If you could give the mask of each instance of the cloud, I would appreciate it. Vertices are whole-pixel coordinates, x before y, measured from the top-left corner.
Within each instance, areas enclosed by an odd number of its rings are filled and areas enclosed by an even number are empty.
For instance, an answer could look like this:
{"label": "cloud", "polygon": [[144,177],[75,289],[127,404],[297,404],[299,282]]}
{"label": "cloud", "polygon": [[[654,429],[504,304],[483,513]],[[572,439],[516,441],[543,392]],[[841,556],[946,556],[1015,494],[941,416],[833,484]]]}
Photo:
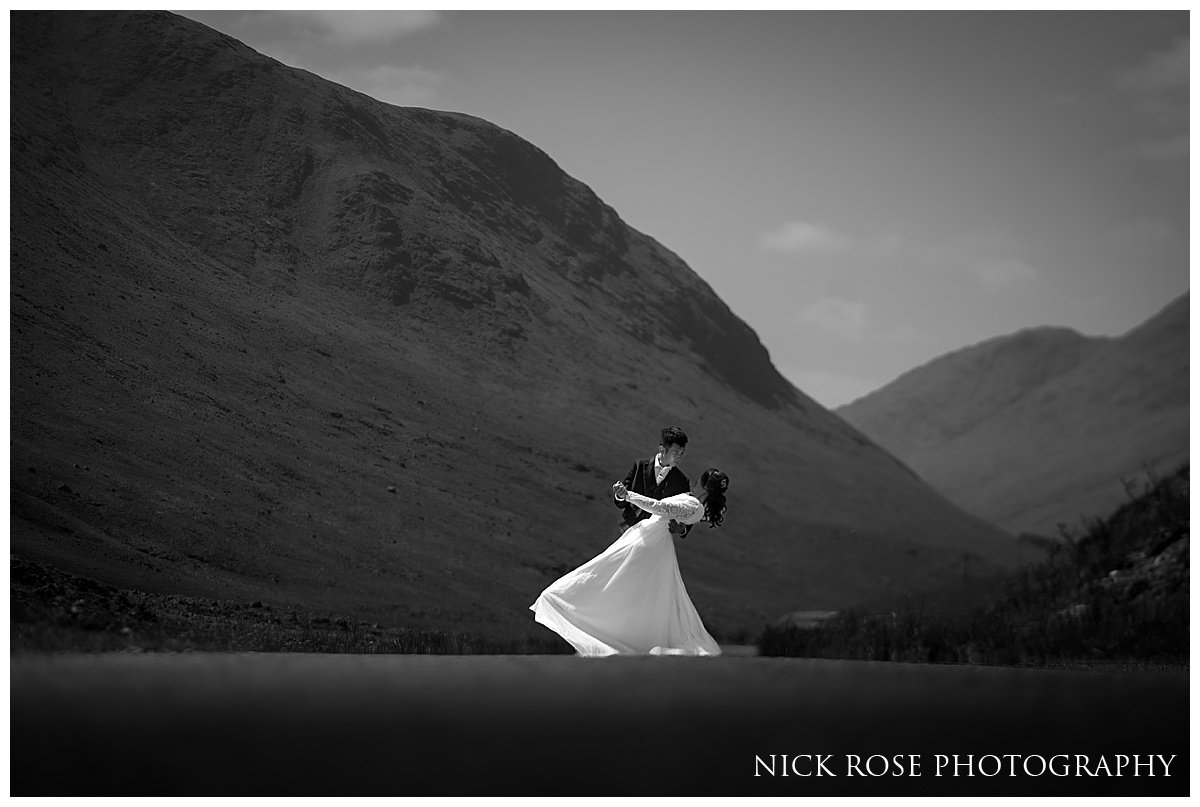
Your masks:
{"label": "cloud", "polygon": [[[862,235],[854,240],[826,225],[801,222],[791,222],[763,235],[759,243],[760,248],[780,252],[844,252],[871,261],[903,262],[906,271],[911,271],[914,263],[944,272],[967,273],[988,290],[995,291],[1014,289],[1037,280],[1040,274],[1034,266],[1018,257],[1025,245],[1018,239],[998,228],[988,227],[966,232],[947,240],[921,243],[897,232]],[[797,321],[816,326],[845,338],[861,342],[869,329],[866,307],[860,303],[827,297],[808,306],[797,315]],[[887,335],[890,339],[907,339],[915,336],[911,330],[902,327]],[[883,333],[875,332],[875,338],[883,338]]]}
{"label": "cloud", "polygon": [[779,367],[780,372],[804,393],[826,408],[831,409],[848,403],[873,391],[883,385],[875,381],[854,375],[819,369],[803,369],[792,367]]}
{"label": "cloud", "polygon": [[1140,252],[1156,251],[1169,242],[1174,237],[1175,229],[1169,222],[1154,218],[1141,218],[1124,223],[1115,229],[1114,234],[1122,245]]}
{"label": "cloud", "polygon": [[221,30],[287,65],[303,68],[334,82],[359,91],[385,102],[400,105],[430,105],[448,78],[444,74],[418,66],[405,66],[389,63],[395,57],[396,49],[390,45],[398,39],[416,34],[443,23],[447,15],[432,11],[333,11],[297,10],[293,11],[266,11],[224,12],[220,16],[196,15],[203,24],[219,26]]}
{"label": "cloud", "polygon": [[1129,156],[1136,161],[1154,163],[1167,163],[1179,160],[1187,160],[1190,156],[1190,136],[1187,132],[1167,137],[1143,140],[1129,148]]}
{"label": "cloud", "polygon": [[1165,159],[1174,160],[1188,153],[1181,146],[1180,138],[1186,138],[1190,125],[1190,72],[1189,68],[1190,37],[1182,37],[1163,50],[1148,56],[1139,64],[1120,72],[1114,80],[1115,87],[1129,99],[1135,112],[1140,115],[1143,121],[1158,131],[1177,136],[1163,139],[1161,134],[1135,147],[1133,151],[1144,153],[1143,159],[1160,162]]}
{"label": "cloud", "polygon": [[913,251],[912,247],[908,239],[898,233],[892,232],[864,239],[862,245],[862,251],[865,255],[876,258],[909,257]]}
{"label": "cloud", "polygon": [[835,252],[845,250],[851,246],[851,239],[827,225],[797,221],[786,223],[766,233],[760,238],[759,245],[762,250],[787,253],[808,252]]}
{"label": "cloud", "polygon": [[1038,276],[1038,272],[1030,265],[1023,261],[1015,259],[987,259],[975,263],[972,268],[983,284],[989,288],[998,290],[1012,288],[1035,280]]}
{"label": "cloud", "polygon": [[1021,287],[1037,280],[1041,273],[1031,264],[1018,256],[1026,249],[1021,240],[999,228],[986,227],[961,233],[947,240],[916,246],[911,251],[913,258],[941,272],[972,277],[989,291],[1005,291]]}
{"label": "cloud", "polygon": [[[432,27],[441,21],[442,17],[437,11],[398,10],[392,11],[311,11],[286,11],[283,24],[294,29],[297,34],[326,39],[333,43],[344,45],[392,41],[406,35]],[[277,16],[279,12],[257,12]]]}
{"label": "cloud", "polygon": [[1190,51],[1190,37],[1183,37],[1173,42],[1167,49],[1149,55],[1141,64],[1127,69],[1118,74],[1115,83],[1118,89],[1136,94],[1157,93],[1165,90],[1184,89],[1188,88],[1190,77],[1189,57]]}
{"label": "cloud", "polygon": [[868,307],[863,303],[830,297],[818,300],[810,304],[798,313],[796,318],[798,322],[813,326],[825,332],[849,341],[862,341],[869,330]]}
{"label": "cloud", "polygon": [[446,80],[442,73],[420,67],[405,67],[389,65],[381,65],[376,67],[338,71],[327,76],[332,80],[385,102],[402,106],[414,106],[429,105],[437,95],[437,87]]}
{"label": "cloud", "polygon": [[1070,108],[1077,108],[1087,106],[1088,102],[1085,97],[1079,94],[1070,92],[1057,92],[1046,97],[1046,103],[1053,107]]}

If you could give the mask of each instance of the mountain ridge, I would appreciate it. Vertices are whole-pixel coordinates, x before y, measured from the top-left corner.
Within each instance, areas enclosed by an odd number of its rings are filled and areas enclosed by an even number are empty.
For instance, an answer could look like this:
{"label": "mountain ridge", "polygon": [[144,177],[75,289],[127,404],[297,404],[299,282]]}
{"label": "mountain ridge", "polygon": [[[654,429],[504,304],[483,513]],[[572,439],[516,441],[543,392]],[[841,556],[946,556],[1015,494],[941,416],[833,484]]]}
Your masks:
{"label": "mountain ridge", "polygon": [[[839,413],[849,413],[855,422],[877,432],[884,431],[886,419],[913,415],[912,409],[937,410],[941,400],[930,396],[929,386],[955,387],[958,394],[971,396],[964,408],[968,417],[983,419],[1010,405],[1039,384],[1054,377],[1106,345],[1104,338],[1086,337],[1071,329],[1043,326],[1022,329],[1010,335],[990,338],[934,358],[904,373],[879,389],[833,410]],[[905,435],[888,435],[892,449],[905,456],[919,445],[949,438],[965,432],[972,426],[970,421],[947,421],[945,411],[939,411],[934,418],[937,422],[936,432],[931,421],[914,430],[912,421],[905,422]],[[977,365],[980,360],[994,366],[990,385],[965,388],[970,383],[979,384]],[[1050,353],[1035,364],[1029,361],[1031,352]],[[886,408],[876,405],[885,395],[888,399]],[[931,382],[930,375],[946,376]]]}
{"label": "mountain ridge", "polygon": [[[1030,329],[988,340],[931,360],[864,398],[835,410],[853,425],[910,464],[916,472],[957,503],[1007,529],[1057,535],[1059,524],[1074,525],[1080,517],[1099,514],[1123,501],[1123,479],[1137,476],[1147,466],[1166,473],[1188,460],[1188,327],[1190,294],[1185,292],[1143,323],[1117,337],[1084,337],[1066,329]],[[1017,372],[998,372],[995,355],[1003,350],[1017,353]],[[916,399],[940,428],[922,428],[911,413]],[[959,386],[952,385],[948,366],[960,371]]]}

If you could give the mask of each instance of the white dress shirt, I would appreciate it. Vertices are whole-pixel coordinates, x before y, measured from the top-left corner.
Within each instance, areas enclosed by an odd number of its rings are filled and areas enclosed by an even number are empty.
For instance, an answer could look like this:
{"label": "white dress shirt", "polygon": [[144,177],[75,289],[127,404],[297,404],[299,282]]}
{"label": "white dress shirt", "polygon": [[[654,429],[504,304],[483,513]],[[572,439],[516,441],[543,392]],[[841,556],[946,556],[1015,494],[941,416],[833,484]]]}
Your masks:
{"label": "white dress shirt", "polygon": [[670,466],[663,466],[661,463],[661,454],[657,454],[654,463],[655,468],[656,484],[661,484],[666,477],[670,470]]}

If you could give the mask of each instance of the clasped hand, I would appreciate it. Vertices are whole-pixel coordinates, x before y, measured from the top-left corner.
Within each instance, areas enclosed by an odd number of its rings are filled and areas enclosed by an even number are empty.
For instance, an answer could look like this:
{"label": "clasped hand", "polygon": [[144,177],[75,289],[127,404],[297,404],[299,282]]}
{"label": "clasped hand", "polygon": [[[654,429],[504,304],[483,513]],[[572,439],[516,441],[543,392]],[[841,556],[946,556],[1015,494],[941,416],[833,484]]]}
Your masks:
{"label": "clasped hand", "polygon": [[[613,497],[618,501],[623,501],[627,499],[628,490],[623,482],[617,482],[613,484],[612,493]],[[674,535],[684,536],[686,532],[686,527],[672,518],[669,522],[669,532]]]}

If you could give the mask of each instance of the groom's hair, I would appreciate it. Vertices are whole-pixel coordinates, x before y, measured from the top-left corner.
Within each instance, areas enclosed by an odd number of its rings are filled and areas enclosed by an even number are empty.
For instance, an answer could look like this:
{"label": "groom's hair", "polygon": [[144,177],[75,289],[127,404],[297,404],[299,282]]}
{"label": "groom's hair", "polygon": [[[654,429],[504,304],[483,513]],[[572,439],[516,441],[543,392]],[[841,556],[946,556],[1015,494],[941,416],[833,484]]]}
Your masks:
{"label": "groom's hair", "polygon": [[680,427],[670,426],[662,429],[660,445],[664,448],[669,448],[673,445],[677,445],[685,448],[689,439]]}

